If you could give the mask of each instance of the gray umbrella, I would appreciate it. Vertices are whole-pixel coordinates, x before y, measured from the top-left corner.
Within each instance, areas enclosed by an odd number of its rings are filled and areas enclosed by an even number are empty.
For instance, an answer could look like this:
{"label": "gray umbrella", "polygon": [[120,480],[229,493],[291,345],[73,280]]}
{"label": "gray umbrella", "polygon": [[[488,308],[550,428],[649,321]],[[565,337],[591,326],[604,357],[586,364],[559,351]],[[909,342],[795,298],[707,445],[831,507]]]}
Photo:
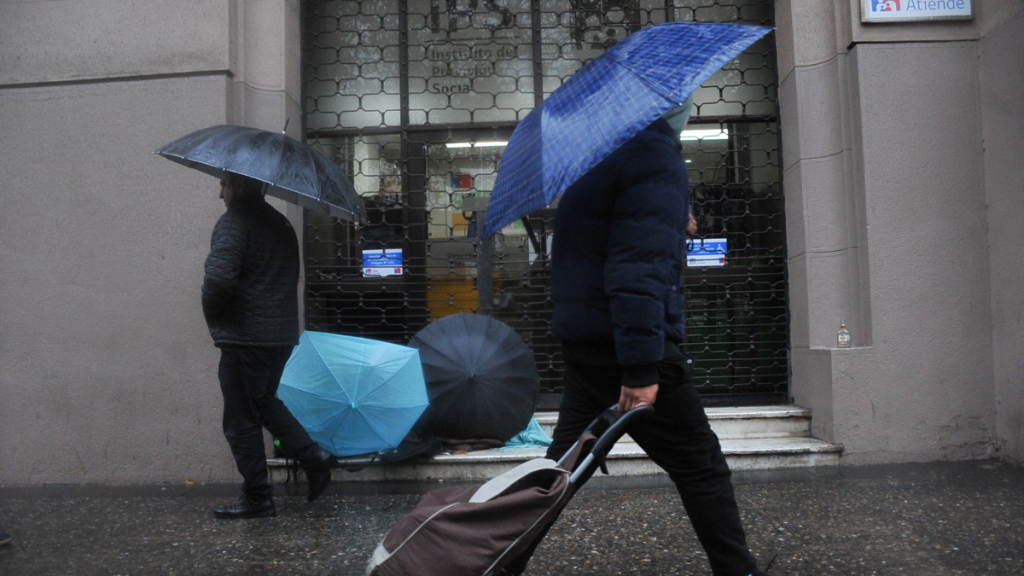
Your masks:
{"label": "gray umbrella", "polygon": [[363,222],[368,221],[364,205],[345,172],[322,153],[281,133],[271,132],[242,126],[220,125],[203,129],[184,136],[158,149],[156,153],[172,161],[220,178],[227,172],[244,175],[267,184],[266,193],[306,208],[320,211],[345,220]]}

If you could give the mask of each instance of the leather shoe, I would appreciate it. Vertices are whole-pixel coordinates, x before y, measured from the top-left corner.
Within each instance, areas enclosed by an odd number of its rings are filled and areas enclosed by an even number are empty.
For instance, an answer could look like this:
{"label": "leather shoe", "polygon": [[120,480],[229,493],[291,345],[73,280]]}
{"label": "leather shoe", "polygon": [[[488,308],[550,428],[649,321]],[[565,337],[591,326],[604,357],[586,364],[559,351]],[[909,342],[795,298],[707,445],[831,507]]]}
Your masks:
{"label": "leather shoe", "polygon": [[269,497],[265,501],[256,502],[243,495],[233,504],[221,507],[215,508],[214,513],[218,518],[229,519],[242,519],[266,517],[270,517],[276,515],[273,499]]}
{"label": "leather shoe", "polygon": [[312,502],[318,498],[327,488],[331,479],[332,455],[322,448],[316,446],[314,456],[301,460],[302,466],[308,481],[309,486],[308,501]]}

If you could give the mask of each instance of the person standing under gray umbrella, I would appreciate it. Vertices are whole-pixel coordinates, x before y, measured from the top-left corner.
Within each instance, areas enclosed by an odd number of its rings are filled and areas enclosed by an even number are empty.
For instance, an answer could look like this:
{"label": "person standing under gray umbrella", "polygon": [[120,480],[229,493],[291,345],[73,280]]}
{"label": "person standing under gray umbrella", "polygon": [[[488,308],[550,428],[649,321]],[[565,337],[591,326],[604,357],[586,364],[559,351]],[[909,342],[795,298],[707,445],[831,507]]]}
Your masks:
{"label": "person standing under gray umbrella", "polygon": [[308,500],[312,502],[323,493],[331,479],[331,455],[316,444],[276,395],[284,367],[298,338],[297,287],[300,263],[296,235],[288,220],[264,200],[262,182],[226,171],[221,183],[221,196],[227,209],[214,227],[202,290],[202,308],[214,343],[221,351],[219,378],[224,400],[223,429],[238,469],[244,478],[243,494],[236,502],[213,510],[217,517],[234,519],[273,516],[275,512],[263,438],[263,427],[280,440],[283,450],[300,461],[309,482]]}
{"label": "person standing under gray umbrella", "polygon": [[681,277],[690,225],[688,176],[678,141],[690,107],[686,103],[650,124],[566,190],[557,207],[552,257],[553,334],[561,340],[565,366],[563,398],[547,459],[558,460],[584,431],[588,424],[611,405],[618,405],[619,414],[644,405],[654,405],[654,415],[634,423],[627,432],[673,480],[715,576],[761,575],[745,540],[727,464],[692,381],[693,360],[678,348],[684,337]]}

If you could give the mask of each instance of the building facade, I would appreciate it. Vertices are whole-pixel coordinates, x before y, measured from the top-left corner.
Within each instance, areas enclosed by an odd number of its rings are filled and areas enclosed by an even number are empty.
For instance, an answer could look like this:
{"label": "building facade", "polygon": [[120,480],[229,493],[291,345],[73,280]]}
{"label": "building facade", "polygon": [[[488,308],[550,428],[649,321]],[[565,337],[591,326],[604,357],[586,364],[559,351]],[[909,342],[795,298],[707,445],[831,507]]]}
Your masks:
{"label": "building facade", "polygon": [[[481,242],[479,232],[506,144],[517,123],[585,64],[643,27],[672,21],[773,26],[774,14],[770,0],[714,0],[697,3],[639,0],[511,2],[500,3],[376,0],[329,0],[304,3],[304,98],[307,139],[344,167],[369,208],[370,225],[358,227],[310,212],[306,219],[308,328],[385,339],[404,344],[431,320],[459,312],[488,313],[516,329],[532,350],[542,376],[540,405],[554,409],[560,399],[562,366],[560,345],[551,335],[551,269],[548,250],[553,240],[554,209],[540,210]],[[733,59],[694,92],[690,122],[680,139],[690,174],[692,210],[703,232],[694,240],[683,287],[689,312],[687,350],[701,359],[695,377],[707,403],[777,403],[785,400],[788,380],[784,205],[780,162],[775,41],[770,34]],[[387,254],[388,266],[380,266],[382,251]],[[566,151],[545,149],[545,156]]]}
{"label": "building facade", "polygon": [[[225,123],[280,130],[315,143],[341,161],[380,218],[371,226],[352,230],[277,202],[304,236],[306,265],[303,301],[307,326],[400,340],[436,316],[488,306],[520,331],[557,374],[557,348],[544,338],[544,249],[513,229],[495,250],[494,300],[480,298],[479,252],[469,228],[496,161],[493,152],[455,152],[450,143],[497,141],[579,66],[636,28],[664,21],[725,21],[773,24],[768,63],[739,61],[702,91],[694,121],[731,138],[723,150],[706,136],[682,143],[693,160],[708,219],[735,205],[748,217],[740,241],[722,226],[720,235],[751,250],[722,270],[691,270],[691,298],[712,312],[716,293],[729,292],[723,324],[732,347],[716,344],[710,311],[693,323],[704,356],[721,359],[722,373],[707,371],[708,395],[790,401],[812,409],[814,435],[844,445],[843,463],[854,464],[1000,457],[1024,462],[1024,254],[1019,223],[1024,217],[1024,111],[1016,104],[1024,90],[1024,0],[973,0],[970,19],[864,22],[871,0],[470,1],[306,2],[283,0],[201,0],[161,3],[47,1],[0,4],[0,335],[0,485],[233,481],[236,473],[221,433],[217,359],[199,308],[199,289],[211,228],[222,211],[216,181],[151,154],[160,145],[198,128]],[[363,274],[362,250],[401,248],[411,270],[396,277]],[[765,323],[745,332],[738,321],[759,298],[735,294],[746,285],[750,295],[766,293]],[[845,319],[853,347],[837,348],[836,331]],[[395,293],[406,308],[391,317]],[[579,15],[600,14],[595,27]],[[714,175],[716,161],[733,175]],[[487,38],[459,37],[485,29]]]}

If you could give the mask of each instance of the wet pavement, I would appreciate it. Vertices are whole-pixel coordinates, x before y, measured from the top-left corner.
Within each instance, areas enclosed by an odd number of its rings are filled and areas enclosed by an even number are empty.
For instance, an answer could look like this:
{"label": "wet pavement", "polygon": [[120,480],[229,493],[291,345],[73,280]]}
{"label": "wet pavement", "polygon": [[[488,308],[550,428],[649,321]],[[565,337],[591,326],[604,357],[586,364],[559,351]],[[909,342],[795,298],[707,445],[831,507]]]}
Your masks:
{"label": "wet pavement", "polygon": [[[421,485],[355,486],[337,483],[316,503],[307,504],[301,487],[277,487],[277,517],[243,521],[217,520],[209,510],[234,499],[237,486],[180,486],[0,488],[0,522],[13,536],[12,544],[0,548],[0,575],[338,575],[361,575],[369,555],[388,529],[413,507],[425,487]],[[993,461],[738,474],[736,490],[751,549],[762,562],[776,556],[770,575],[1024,575],[1024,468]],[[674,490],[662,479],[641,481],[597,477],[574,498],[535,555],[526,574],[547,575],[571,574],[708,575],[710,571]]]}

